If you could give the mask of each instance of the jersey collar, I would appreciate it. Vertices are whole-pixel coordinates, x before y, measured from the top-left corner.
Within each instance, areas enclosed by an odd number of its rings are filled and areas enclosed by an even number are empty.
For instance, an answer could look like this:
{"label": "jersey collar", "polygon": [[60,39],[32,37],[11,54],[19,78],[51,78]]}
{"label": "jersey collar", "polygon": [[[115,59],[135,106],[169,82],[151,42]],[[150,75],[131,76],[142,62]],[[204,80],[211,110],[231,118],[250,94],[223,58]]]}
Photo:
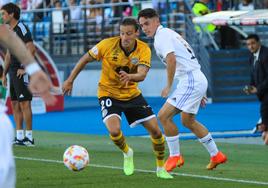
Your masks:
{"label": "jersey collar", "polygon": [[119,41],[119,45],[122,50],[123,50],[124,54],[128,57],[131,53],[135,51],[137,47],[137,40],[135,40],[135,44],[133,49],[129,52],[125,51],[126,50],[122,47],[121,42],[121,38]]}
{"label": "jersey collar", "polygon": [[155,35],[162,29],[165,28],[161,25],[159,25],[156,30]]}

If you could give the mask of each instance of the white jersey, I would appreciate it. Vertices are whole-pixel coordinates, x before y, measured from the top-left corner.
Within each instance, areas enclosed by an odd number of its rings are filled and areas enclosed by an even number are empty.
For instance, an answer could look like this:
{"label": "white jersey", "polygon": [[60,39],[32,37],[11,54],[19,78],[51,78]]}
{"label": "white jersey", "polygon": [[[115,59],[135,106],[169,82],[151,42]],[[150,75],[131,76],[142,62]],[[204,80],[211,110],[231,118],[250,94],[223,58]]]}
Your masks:
{"label": "white jersey", "polygon": [[165,60],[168,54],[172,52],[175,54],[176,58],[176,69],[175,78],[178,78],[177,79],[181,76],[187,74],[187,72],[190,72],[196,70],[200,70],[200,66],[192,48],[191,47],[179,34],[172,30],[168,28],[164,28],[161,24],[157,29],[156,33],[154,37],[154,47],[158,56],[164,64],[167,64]]}
{"label": "white jersey", "polygon": [[13,135],[13,128],[11,123],[8,117],[4,112],[5,108],[6,107],[1,104],[0,105],[0,110],[4,110],[0,112],[0,152],[1,150],[0,159],[0,188],[15,188],[15,178],[16,180],[15,171],[15,162],[13,156],[12,143],[14,138]]}
{"label": "white jersey", "polygon": [[3,105],[0,99],[0,113],[2,113],[6,111],[7,110],[6,106]]}

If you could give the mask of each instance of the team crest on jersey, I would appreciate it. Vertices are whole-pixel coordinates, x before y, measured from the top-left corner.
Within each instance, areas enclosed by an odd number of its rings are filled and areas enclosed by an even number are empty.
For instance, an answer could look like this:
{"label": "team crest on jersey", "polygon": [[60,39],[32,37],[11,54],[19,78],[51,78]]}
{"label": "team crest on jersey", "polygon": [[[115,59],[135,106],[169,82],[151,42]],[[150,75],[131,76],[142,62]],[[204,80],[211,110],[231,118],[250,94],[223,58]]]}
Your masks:
{"label": "team crest on jersey", "polygon": [[131,63],[133,64],[137,64],[139,62],[138,58],[135,58],[135,57],[131,59]]}

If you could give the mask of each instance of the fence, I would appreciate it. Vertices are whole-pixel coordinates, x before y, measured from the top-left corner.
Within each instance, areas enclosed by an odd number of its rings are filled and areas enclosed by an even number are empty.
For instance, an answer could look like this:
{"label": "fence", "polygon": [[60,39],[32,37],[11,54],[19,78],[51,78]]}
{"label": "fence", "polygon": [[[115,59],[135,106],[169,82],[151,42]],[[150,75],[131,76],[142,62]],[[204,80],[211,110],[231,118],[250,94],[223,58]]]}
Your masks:
{"label": "fence", "polygon": [[[75,20],[71,20],[71,9],[67,7],[59,9],[54,8],[52,9],[45,9],[23,12],[21,17],[24,22],[30,29],[32,31],[34,40],[36,41],[49,52],[51,56],[70,56],[82,54],[98,42],[104,38],[114,36],[119,34],[119,28],[118,28],[120,20],[124,17],[122,7],[127,6],[132,6],[128,3],[110,3],[108,4],[103,4],[87,6],[77,6],[81,11],[81,19]],[[184,13],[179,13],[178,11],[183,9],[183,4],[182,0],[177,1],[159,1],[157,9],[161,16],[161,20],[164,25],[174,29],[178,32],[184,34]],[[151,1],[140,1],[135,4],[135,6],[138,10],[147,7],[152,7],[153,5]],[[97,8],[100,13],[96,16],[89,19],[87,15],[89,10],[92,10]],[[152,44],[152,40],[148,39],[142,34],[141,39]],[[38,19],[36,19],[37,15],[39,15]]]}

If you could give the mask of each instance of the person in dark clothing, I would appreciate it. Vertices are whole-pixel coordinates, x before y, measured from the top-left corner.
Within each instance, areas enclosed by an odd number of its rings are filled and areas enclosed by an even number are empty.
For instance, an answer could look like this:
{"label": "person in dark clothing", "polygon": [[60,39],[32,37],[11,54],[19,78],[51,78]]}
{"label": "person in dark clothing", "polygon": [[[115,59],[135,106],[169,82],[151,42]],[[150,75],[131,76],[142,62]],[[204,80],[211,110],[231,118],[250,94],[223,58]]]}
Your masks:
{"label": "person in dark clothing", "polygon": [[246,86],[244,90],[247,94],[256,94],[261,104],[260,107],[260,112],[262,121],[260,127],[259,125],[261,132],[262,130],[262,136],[265,144],[268,145],[268,48],[262,45],[259,38],[257,34],[252,34],[247,37],[246,42],[248,48],[251,53],[249,60],[251,67],[251,78],[249,86]]}
{"label": "person in dark clothing", "polygon": [[[29,79],[29,75],[26,73],[24,65],[13,55],[8,52],[7,51],[5,59],[5,66],[3,80],[3,85],[6,85],[6,74],[9,74],[9,78],[10,93],[12,108],[16,125],[16,135],[15,139],[14,144],[21,145],[34,146],[34,140],[32,134],[32,114],[31,105],[32,95],[28,88]],[[3,22],[11,27],[9,28],[14,31],[18,37],[22,40],[31,54],[34,55],[35,51],[35,47],[32,38],[31,33],[26,25],[20,21],[20,9],[17,5],[12,3],[4,4],[1,9],[3,17]],[[26,130],[24,136],[23,123],[24,121],[26,125]]]}

